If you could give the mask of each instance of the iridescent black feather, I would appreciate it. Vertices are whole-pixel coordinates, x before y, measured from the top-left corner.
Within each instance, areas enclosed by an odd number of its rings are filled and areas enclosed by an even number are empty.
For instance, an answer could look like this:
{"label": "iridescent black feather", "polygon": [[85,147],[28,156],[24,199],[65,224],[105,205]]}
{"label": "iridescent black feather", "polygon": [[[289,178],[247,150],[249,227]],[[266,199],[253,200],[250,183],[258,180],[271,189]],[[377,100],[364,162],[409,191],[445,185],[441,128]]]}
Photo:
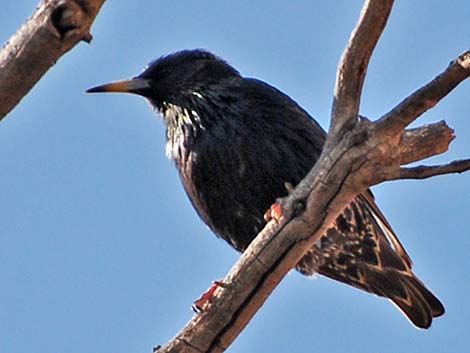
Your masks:
{"label": "iridescent black feather", "polygon": [[[213,231],[237,250],[243,251],[265,224],[263,215],[276,198],[286,194],[285,183],[297,184],[312,167],[318,158],[325,140],[325,132],[308,113],[286,95],[275,88],[259,80],[243,77],[223,60],[204,50],[187,50],[163,57],[153,62],[137,79],[146,79],[151,87],[141,92],[162,115],[167,127],[167,155],[175,161],[184,187],[198,214]],[[308,275],[318,273],[361,289],[391,299],[417,327],[428,328],[433,318],[444,314],[444,308],[437,298],[427,289],[411,270],[411,260],[374,201],[371,193],[367,191],[355,198],[321,239],[295,267],[302,273]]]}

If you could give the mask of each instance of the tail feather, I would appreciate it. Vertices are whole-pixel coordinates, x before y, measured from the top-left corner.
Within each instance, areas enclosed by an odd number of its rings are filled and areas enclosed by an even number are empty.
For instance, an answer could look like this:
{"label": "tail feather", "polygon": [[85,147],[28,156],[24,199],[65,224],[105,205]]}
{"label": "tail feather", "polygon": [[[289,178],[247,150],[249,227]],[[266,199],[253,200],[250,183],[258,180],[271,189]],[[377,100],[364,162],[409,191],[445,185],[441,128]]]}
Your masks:
{"label": "tail feather", "polygon": [[427,289],[423,283],[415,276],[408,279],[412,284],[419,292],[430,307],[432,313],[432,317],[437,317],[441,316],[445,313],[445,309],[443,305],[435,295]]}
{"label": "tail feather", "polygon": [[369,271],[366,275],[368,284],[371,291],[378,295],[385,297],[391,300],[416,327],[423,328],[427,328],[431,325],[433,317],[441,316],[444,312],[444,308],[440,302],[415,276],[411,277],[395,271],[388,271],[385,273],[373,271]]}

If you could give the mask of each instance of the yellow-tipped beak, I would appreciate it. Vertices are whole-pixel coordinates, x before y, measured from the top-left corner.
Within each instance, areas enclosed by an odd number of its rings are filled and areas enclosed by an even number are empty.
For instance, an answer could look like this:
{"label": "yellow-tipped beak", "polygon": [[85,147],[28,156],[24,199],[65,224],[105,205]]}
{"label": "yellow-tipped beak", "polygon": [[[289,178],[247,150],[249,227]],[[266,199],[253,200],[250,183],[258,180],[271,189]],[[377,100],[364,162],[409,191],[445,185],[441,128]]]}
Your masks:
{"label": "yellow-tipped beak", "polygon": [[150,81],[146,79],[138,78],[133,78],[131,79],[118,81],[97,86],[86,90],[87,93],[106,92],[131,93],[143,95],[143,92],[147,91],[150,87]]}

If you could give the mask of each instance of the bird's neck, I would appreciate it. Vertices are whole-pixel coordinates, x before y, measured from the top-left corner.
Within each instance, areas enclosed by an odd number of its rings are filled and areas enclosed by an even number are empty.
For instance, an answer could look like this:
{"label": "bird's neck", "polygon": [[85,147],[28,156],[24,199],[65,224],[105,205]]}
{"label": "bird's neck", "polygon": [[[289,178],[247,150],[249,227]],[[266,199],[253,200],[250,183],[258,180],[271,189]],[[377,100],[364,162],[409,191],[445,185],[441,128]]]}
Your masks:
{"label": "bird's neck", "polygon": [[[167,156],[176,161],[177,164],[184,163],[189,157],[189,153],[197,151],[197,146],[210,138],[212,144],[221,139],[225,139],[227,135],[234,132],[237,128],[236,115],[234,111],[237,99],[236,90],[227,89],[231,85],[225,85],[224,91],[216,87],[202,89],[178,96],[178,100],[174,99],[170,102],[164,102],[158,107],[164,118],[167,129],[166,138],[167,136],[166,152]],[[220,141],[222,144],[228,141]]]}
{"label": "bird's neck", "polygon": [[167,157],[175,160],[176,161],[182,161],[188,158],[189,153],[192,146],[205,129],[205,125],[203,120],[195,108],[188,108],[183,105],[179,105],[171,103],[163,103],[161,110],[167,128],[166,135],[167,142],[166,145],[166,151]]}

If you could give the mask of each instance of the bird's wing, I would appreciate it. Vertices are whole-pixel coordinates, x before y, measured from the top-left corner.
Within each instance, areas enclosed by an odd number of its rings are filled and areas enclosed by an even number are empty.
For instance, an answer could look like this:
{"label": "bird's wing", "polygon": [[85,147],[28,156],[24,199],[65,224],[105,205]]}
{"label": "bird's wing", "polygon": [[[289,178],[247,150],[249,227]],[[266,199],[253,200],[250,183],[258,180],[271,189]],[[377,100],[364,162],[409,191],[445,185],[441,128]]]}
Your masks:
{"label": "bird's wing", "polygon": [[367,192],[358,196],[348,205],[315,246],[301,259],[296,268],[304,274],[312,274],[316,272],[331,278],[389,299],[418,327],[426,328],[432,323],[432,317],[443,315],[444,309],[440,302],[422,283],[412,272],[410,259],[388,223],[376,205],[371,194]]}
{"label": "bird's wing", "polygon": [[367,190],[366,192],[359,195],[358,198],[363,200],[363,205],[366,205],[377,223],[377,224],[382,230],[384,234],[396,252],[406,263],[411,270],[412,264],[412,260],[399,240],[396,234],[387,220],[375,202],[375,198],[370,190]]}

